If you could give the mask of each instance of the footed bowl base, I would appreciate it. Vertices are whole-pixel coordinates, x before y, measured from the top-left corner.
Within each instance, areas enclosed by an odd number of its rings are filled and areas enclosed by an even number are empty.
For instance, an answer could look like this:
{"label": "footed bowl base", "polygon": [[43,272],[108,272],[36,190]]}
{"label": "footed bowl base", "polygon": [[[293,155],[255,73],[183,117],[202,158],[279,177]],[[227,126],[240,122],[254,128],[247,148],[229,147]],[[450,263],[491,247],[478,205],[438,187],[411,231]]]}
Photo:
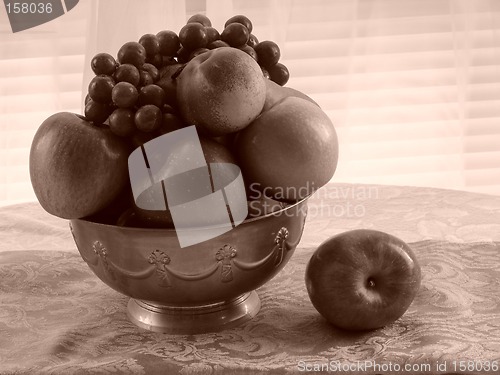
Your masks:
{"label": "footed bowl base", "polygon": [[250,320],[259,312],[261,305],[260,299],[255,290],[228,301],[206,305],[186,307],[168,306],[163,305],[131,298],[128,303],[127,314],[130,320],[136,325],[140,327],[151,331],[172,334],[194,334],[221,331],[225,329],[232,328]]}

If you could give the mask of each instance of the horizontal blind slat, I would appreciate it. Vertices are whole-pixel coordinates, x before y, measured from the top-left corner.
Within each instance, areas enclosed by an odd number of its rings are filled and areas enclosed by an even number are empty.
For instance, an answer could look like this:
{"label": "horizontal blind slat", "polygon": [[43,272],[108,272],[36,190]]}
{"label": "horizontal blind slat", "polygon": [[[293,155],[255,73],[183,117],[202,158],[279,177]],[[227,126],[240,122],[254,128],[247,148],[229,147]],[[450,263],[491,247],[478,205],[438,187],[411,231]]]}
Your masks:
{"label": "horizontal blind slat", "polygon": [[35,75],[27,77],[0,78],[0,83],[1,87],[0,94],[0,98],[13,97],[17,98],[22,101],[22,97],[27,95],[44,94],[55,91],[64,92],[70,92],[82,87],[83,73],[72,73],[70,74],[44,75]]}
{"label": "horizontal blind slat", "polygon": [[[83,66],[86,62],[83,54],[77,54],[75,55],[59,56],[55,59],[53,56],[45,57],[20,58],[4,59],[0,59],[0,85],[3,85],[3,79],[9,79],[28,78],[35,76],[47,75],[54,71],[61,75],[70,74],[83,74]],[[54,68],[55,61],[57,61],[57,69]]]}
{"label": "horizontal blind slat", "polygon": [[38,93],[26,95],[12,96],[3,96],[0,105],[0,111],[5,112],[4,108],[9,108],[9,113],[15,113],[38,112],[51,108],[56,111],[62,108],[80,108],[81,104],[81,96],[82,94],[81,87],[77,87],[78,91],[70,91],[58,93],[48,89],[45,93]]}

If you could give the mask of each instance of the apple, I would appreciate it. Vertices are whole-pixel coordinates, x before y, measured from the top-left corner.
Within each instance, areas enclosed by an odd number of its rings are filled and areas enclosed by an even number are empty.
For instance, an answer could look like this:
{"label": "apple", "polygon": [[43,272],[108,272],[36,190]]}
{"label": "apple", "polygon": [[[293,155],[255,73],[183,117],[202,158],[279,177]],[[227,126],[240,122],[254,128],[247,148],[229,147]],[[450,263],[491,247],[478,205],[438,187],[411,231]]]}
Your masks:
{"label": "apple", "polygon": [[404,314],[416,296],[421,283],[421,268],[413,251],[404,241],[392,235],[380,231],[365,229],[358,229],[345,232],[329,238],[316,249],[308,263],[305,276],[306,286],[311,302],[318,312],[334,326],[348,330],[370,330],[382,327],[395,321]]}
{"label": "apple", "polygon": [[128,162],[129,148],[125,142],[111,132],[107,126],[97,126],[77,114],[66,112],[59,112],[47,118],[39,127],[32,142],[29,158],[29,166],[31,182],[37,198],[42,207],[50,214],[67,219],[83,218],[97,213],[110,204],[123,192],[129,182],[128,171]]}
{"label": "apple", "polygon": [[338,160],[338,141],[335,129],[329,117],[319,107],[308,100],[294,96],[287,96],[259,115],[252,123],[237,134],[234,149],[247,185],[254,189],[259,189],[267,196],[278,201],[295,201],[306,197],[330,181],[336,169]]}
{"label": "apple", "polygon": [[125,187],[113,200],[113,201],[96,213],[90,216],[87,216],[87,219],[93,222],[108,224],[114,225],[123,212],[129,209],[133,206],[134,202],[133,193],[129,182]]}

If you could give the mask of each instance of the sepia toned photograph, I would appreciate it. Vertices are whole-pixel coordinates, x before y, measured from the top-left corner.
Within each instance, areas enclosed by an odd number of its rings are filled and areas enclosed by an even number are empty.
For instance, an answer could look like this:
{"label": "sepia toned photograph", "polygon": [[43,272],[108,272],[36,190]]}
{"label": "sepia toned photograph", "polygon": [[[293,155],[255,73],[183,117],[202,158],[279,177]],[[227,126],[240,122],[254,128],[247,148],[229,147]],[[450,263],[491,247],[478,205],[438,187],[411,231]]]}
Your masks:
{"label": "sepia toned photograph", "polygon": [[174,374],[189,375],[245,374],[500,375],[500,0],[4,0],[0,8],[0,375]]}

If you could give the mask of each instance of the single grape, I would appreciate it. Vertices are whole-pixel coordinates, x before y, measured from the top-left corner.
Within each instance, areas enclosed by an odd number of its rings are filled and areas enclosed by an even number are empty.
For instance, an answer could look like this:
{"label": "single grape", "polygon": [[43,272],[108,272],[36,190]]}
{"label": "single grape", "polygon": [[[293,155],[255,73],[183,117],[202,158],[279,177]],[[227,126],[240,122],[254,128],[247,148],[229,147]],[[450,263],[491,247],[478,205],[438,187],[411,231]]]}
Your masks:
{"label": "single grape", "polygon": [[154,66],[158,69],[161,69],[163,66],[163,56],[159,55],[161,54],[157,54],[151,58],[147,58],[146,61],[146,63],[152,64]]}
{"label": "single grape", "polygon": [[118,66],[114,74],[114,78],[116,82],[128,82],[134,85],[134,86],[138,86],[140,82],[140,73],[137,67],[131,64],[123,64]]}
{"label": "single grape", "polygon": [[258,57],[256,52],[255,49],[250,46],[246,44],[245,46],[240,47],[241,50],[245,52],[253,58],[254,60],[258,62]]}
{"label": "single grape", "polygon": [[148,72],[151,76],[154,82],[155,82],[160,78],[160,74],[158,68],[157,69],[154,65],[147,63],[145,63],[142,68],[142,70],[144,70]]}
{"label": "single grape", "polygon": [[85,106],[87,104],[90,99],[91,101],[90,95],[87,93],[85,97],[84,102]]}
{"label": "single grape", "polygon": [[180,43],[179,38],[175,32],[168,30],[164,30],[157,33],[156,35],[159,41],[159,53],[163,56],[175,56],[180,47]]}
{"label": "single grape", "polygon": [[126,108],[133,107],[136,103],[138,99],[139,95],[136,87],[132,84],[128,82],[118,82],[114,87],[112,91],[112,100],[113,104],[120,108]]}
{"label": "single grape", "polygon": [[182,27],[179,33],[179,39],[183,47],[184,47],[192,51],[192,50],[206,46],[208,40],[206,31],[205,26],[196,22],[192,22],[194,23],[189,23]]}
{"label": "single grape", "polygon": [[202,14],[196,14],[192,16],[191,16],[186,23],[190,23],[195,22],[199,23],[206,27],[208,27],[212,26],[212,24],[209,18],[206,16]]}
{"label": "single grape", "polygon": [[117,63],[113,56],[107,53],[98,53],[92,58],[91,63],[91,68],[93,72],[97,75],[101,75],[102,74],[111,76],[115,71],[117,66]]}
{"label": "single grape", "polygon": [[139,43],[144,47],[146,53],[146,57],[152,57],[159,53],[160,48],[159,41],[158,37],[156,35],[152,34],[145,34],[139,39]]}
{"label": "single grape", "polygon": [[105,104],[111,104],[112,95],[111,95],[115,82],[110,76],[104,75],[99,75],[94,77],[89,84],[88,88],[88,92],[93,101]]}
{"label": "single grape", "polygon": [[163,114],[168,113],[176,114],[177,112],[177,111],[172,105],[168,104],[164,104],[162,108],[161,109]]}
{"label": "single grape", "polygon": [[163,113],[161,126],[159,130],[161,134],[165,134],[182,128],[185,126],[183,122],[178,116],[173,113]]}
{"label": "single grape", "polygon": [[139,68],[145,63],[146,57],[146,51],[143,45],[137,42],[127,42],[120,48],[117,55],[118,61],[122,64],[131,64]]}
{"label": "single grape", "polygon": [[220,39],[220,35],[218,31],[218,30],[213,27],[208,26],[207,28],[206,26],[207,40],[207,45],[215,41]]}
{"label": "single grape", "polygon": [[153,84],[148,84],[140,89],[138,102],[140,106],[148,105],[151,104],[157,106],[158,108],[162,108],[166,101],[166,96],[164,90],[160,86]]}
{"label": "single grape", "polygon": [[256,36],[255,35],[250,33],[248,42],[246,43],[250,46],[254,48],[259,42]]}
{"label": "single grape", "polygon": [[231,23],[225,27],[221,34],[221,39],[233,47],[239,47],[244,45],[248,42],[249,36],[249,32],[247,28],[243,24],[237,23]]}
{"label": "single grape", "polygon": [[151,132],[155,130],[160,128],[162,121],[162,114],[160,108],[152,104],[148,104],[141,107],[136,111],[134,119],[135,125],[138,129],[144,132]]}
{"label": "single grape", "polygon": [[209,49],[207,48],[199,48],[195,50],[190,54],[189,60],[190,60],[195,57],[201,54],[209,51]]}
{"label": "single grape", "polygon": [[105,122],[111,113],[112,109],[109,105],[97,102],[91,99],[85,104],[84,114],[87,119],[95,123],[101,124]]}
{"label": "single grape", "polygon": [[229,47],[231,46],[227,43],[221,40],[217,40],[207,45],[207,48],[212,49],[218,48],[221,47]]}
{"label": "single grape", "polygon": [[245,16],[243,15],[235,15],[227,20],[224,26],[225,27],[226,27],[230,24],[235,23],[239,23],[245,26],[249,32],[250,33],[252,32],[253,28],[252,22]]}
{"label": "single grape", "polygon": [[258,43],[254,50],[257,52],[259,64],[264,67],[268,68],[274,65],[279,61],[280,55],[280,51],[279,47],[275,42],[271,41],[265,41]]}
{"label": "single grape", "polygon": [[288,82],[290,75],[288,70],[286,66],[281,63],[277,62],[273,67],[268,68],[269,75],[271,80],[280,85],[283,86]]}
{"label": "single grape", "polygon": [[140,72],[140,78],[139,87],[141,87],[149,85],[154,83],[153,79],[151,75],[148,71],[142,70]]}
{"label": "single grape", "polygon": [[111,131],[115,134],[119,136],[126,137],[130,137],[134,133],[136,129],[135,124],[135,113],[133,110],[126,108],[117,108],[110,114],[109,119],[109,126]]}

